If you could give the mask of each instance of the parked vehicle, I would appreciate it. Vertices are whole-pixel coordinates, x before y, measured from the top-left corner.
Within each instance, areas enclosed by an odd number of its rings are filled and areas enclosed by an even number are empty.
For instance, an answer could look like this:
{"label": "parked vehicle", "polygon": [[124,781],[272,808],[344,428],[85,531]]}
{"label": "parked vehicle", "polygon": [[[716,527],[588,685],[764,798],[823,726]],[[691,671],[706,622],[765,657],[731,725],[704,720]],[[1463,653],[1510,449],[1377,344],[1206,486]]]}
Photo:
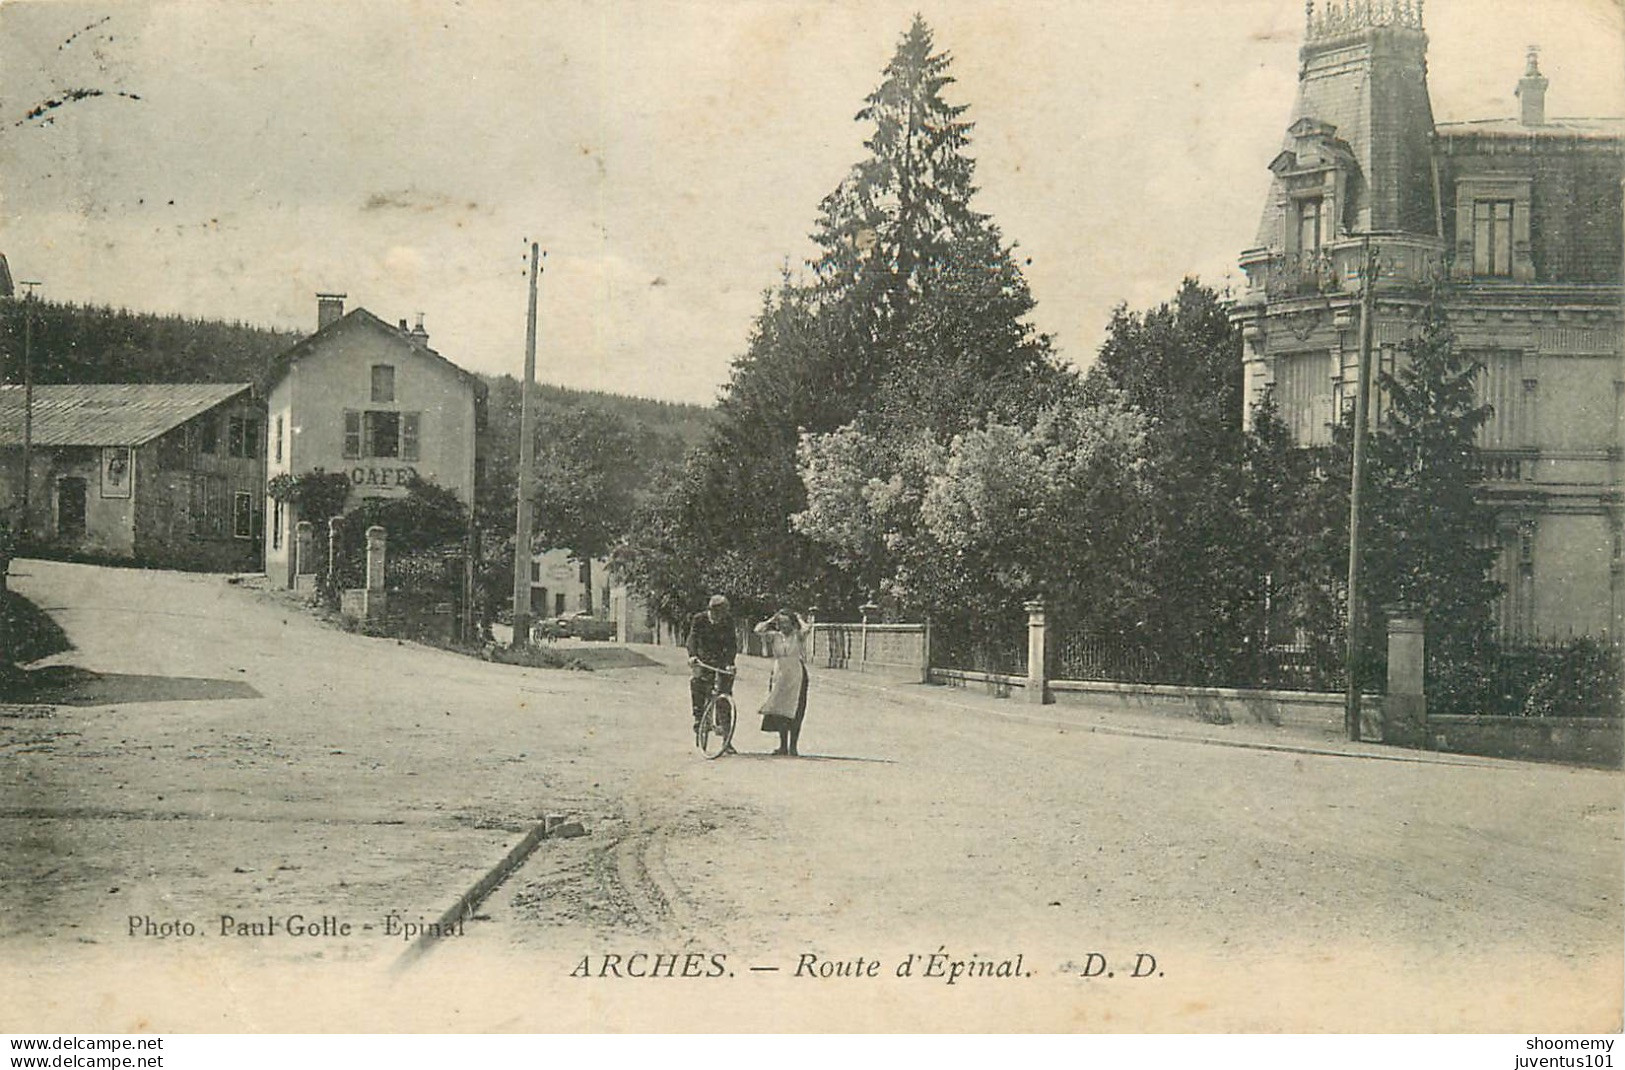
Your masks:
{"label": "parked vehicle", "polygon": [[585,640],[602,641],[613,640],[616,636],[616,626],[613,620],[598,617],[583,611],[577,613],[548,618],[534,624],[532,630],[533,638],[548,640],[563,638],[577,638]]}

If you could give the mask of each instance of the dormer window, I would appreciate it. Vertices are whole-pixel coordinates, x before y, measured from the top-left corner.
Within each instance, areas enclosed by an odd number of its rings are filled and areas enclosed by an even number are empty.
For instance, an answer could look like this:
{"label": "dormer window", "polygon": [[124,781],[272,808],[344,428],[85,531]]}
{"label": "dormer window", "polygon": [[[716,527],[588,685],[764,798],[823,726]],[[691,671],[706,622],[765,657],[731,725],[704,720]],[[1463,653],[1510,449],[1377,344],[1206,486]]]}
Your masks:
{"label": "dormer window", "polygon": [[1296,203],[1297,223],[1297,254],[1304,257],[1318,255],[1322,246],[1322,225],[1323,201],[1321,197],[1300,198]]}
{"label": "dormer window", "polygon": [[1456,189],[1454,276],[1462,279],[1473,278],[1522,282],[1536,281],[1530,239],[1531,195],[1532,179],[1526,176],[1498,174],[1468,176],[1458,181]]}
{"label": "dormer window", "polygon": [[1321,258],[1326,249],[1349,225],[1354,196],[1359,184],[1359,168],[1347,143],[1337,137],[1335,125],[1304,117],[1290,127],[1291,147],[1280,152],[1269,165],[1280,186],[1283,231],[1280,239],[1287,255],[1306,260]]}
{"label": "dormer window", "polygon": [[1473,274],[1482,277],[1512,277],[1512,266],[1514,201],[1507,199],[1478,199],[1473,202]]}

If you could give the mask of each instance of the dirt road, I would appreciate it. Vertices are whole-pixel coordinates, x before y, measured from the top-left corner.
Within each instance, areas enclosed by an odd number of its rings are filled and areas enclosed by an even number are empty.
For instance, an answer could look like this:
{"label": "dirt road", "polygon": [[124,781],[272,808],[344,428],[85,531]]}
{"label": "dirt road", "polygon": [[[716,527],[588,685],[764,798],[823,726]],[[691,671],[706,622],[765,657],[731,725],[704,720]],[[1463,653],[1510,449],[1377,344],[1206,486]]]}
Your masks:
{"label": "dirt road", "polygon": [[[817,673],[799,761],[753,753],[706,763],[686,732],[686,677],[674,652],[646,647],[650,665],[589,673],[520,669],[326,628],[280,596],[211,578],[23,561],[12,584],[60,622],[75,648],[53,660],[99,674],[82,705],[0,708],[1,971],[21,997],[4,1014],[31,1028],[274,1029],[568,1029],[1603,1030],[1621,1025],[1621,776],[1616,773],[1355,747],[1339,754],[1267,731],[1024,705],[956,692]],[[582,821],[587,837],[546,840],[462,930],[404,969],[402,927],[434,920],[549,812]],[[738,692],[747,708],[765,689],[766,664],[744,661]],[[743,748],[765,753],[777,739],[747,730]]]}

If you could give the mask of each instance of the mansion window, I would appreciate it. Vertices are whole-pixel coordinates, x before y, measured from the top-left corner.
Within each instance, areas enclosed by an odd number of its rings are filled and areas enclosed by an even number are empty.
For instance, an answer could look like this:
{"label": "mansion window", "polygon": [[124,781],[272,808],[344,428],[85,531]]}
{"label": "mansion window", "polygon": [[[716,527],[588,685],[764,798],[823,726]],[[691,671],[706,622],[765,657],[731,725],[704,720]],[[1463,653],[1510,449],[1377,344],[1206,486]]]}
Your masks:
{"label": "mansion window", "polygon": [[1496,606],[1497,627],[1502,636],[1508,638],[1523,638],[1534,634],[1534,583],[1536,540],[1534,521],[1523,519],[1502,528],[1499,534],[1500,552],[1492,565],[1492,578],[1499,586],[1501,592]]}
{"label": "mansion window", "polygon": [[1538,380],[1525,377],[1522,351],[1515,350],[1490,350],[1472,354],[1481,365],[1475,391],[1478,404],[1490,406],[1491,413],[1478,430],[1478,446],[1483,449],[1501,451],[1526,449],[1535,445],[1531,437],[1534,407],[1538,399]]}
{"label": "mansion window", "polygon": [[1327,350],[1281,354],[1275,358],[1274,393],[1280,416],[1291,432],[1294,443],[1301,446],[1329,445],[1331,439],[1330,428],[1334,418],[1332,384],[1336,367],[1332,354]]}
{"label": "mansion window", "polygon": [[420,413],[388,410],[346,410],[344,414],[343,457],[347,459],[374,458],[395,458],[414,462],[420,457]]}
{"label": "mansion window", "polygon": [[284,416],[279,414],[276,418],[275,423],[274,448],[274,461],[280,464],[283,460]]}
{"label": "mansion window", "polygon": [[1485,277],[1512,277],[1513,236],[1512,231],[1514,204],[1513,200],[1491,199],[1480,199],[1473,202],[1473,275]]}

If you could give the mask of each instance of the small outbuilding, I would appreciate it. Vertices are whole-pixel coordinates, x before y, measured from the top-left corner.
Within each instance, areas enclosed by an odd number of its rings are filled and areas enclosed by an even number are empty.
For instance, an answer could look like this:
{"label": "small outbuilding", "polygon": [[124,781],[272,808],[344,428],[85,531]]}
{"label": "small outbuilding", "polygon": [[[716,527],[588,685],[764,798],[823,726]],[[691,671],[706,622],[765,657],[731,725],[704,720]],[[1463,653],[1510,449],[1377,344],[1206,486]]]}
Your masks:
{"label": "small outbuilding", "polygon": [[155,566],[214,571],[248,571],[262,568],[262,506],[266,477],[263,451],[265,411],[249,384],[69,384],[32,386],[0,385],[0,507],[32,544],[47,552]]}

